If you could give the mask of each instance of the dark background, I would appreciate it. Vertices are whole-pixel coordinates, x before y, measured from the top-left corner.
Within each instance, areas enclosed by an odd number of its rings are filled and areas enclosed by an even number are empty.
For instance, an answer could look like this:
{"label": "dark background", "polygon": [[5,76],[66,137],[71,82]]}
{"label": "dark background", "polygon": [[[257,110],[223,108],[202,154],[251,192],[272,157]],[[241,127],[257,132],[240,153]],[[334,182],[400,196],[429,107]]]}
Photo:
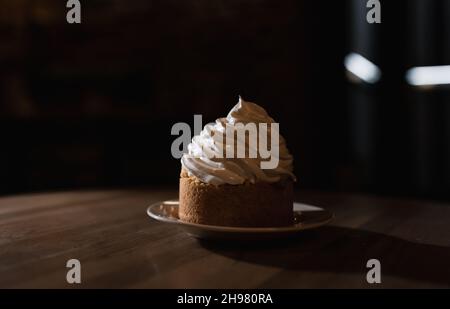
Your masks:
{"label": "dark background", "polygon": [[[432,0],[382,1],[382,25],[367,25],[365,0],[327,1],[259,0],[82,0],[82,25],[69,25],[66,21],[66,1],[48,0],[0,0],[0,194],[84,188],[146,185],[157,186],[177,186],[180,162],[172,158],[170,150],[174,137],[169,134],[173,124],[182,121],[193,124],[193,114],[202,114],[205,123],[226,115],[240,95],[263,106],[281,125],[281,129],[295,158],[295,171],[299,179],[298,189],[350,191],[444,199],[450,199],[450,99],[448,87],[422,91],[407,86],[403,74],[412,66],[450,64],[450,0]],[[350,52],[360,53],[378,65],[384,74],[377,85],[353,84],[347,79],[343,59]]]}

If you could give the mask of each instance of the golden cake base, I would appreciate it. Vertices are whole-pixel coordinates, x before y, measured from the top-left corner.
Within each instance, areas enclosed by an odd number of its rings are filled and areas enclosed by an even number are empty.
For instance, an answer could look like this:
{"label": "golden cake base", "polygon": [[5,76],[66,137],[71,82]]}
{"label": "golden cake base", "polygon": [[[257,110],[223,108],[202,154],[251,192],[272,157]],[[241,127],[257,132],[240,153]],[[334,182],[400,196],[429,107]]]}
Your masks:
{"label": "golden cake base", "polygon": [[223,185],[217,186],[200,182],[196,177],[189,177],[186,172],[182,172],[180,180],[179,203],[179,216],[182,221],[200,224],[237,227],[276,227],[292,225],[294,221],[293,214],[293,185],[291,180],[287,180],[279,183],[272,184],[260,182],[255,184],[231,185]]}

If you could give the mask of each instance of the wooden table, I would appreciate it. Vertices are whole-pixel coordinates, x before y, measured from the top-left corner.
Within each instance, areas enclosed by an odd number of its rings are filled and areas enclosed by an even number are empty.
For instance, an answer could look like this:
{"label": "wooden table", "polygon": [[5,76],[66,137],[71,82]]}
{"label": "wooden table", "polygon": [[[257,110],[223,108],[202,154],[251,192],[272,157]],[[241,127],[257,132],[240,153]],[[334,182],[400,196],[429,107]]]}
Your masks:
{"label": "wooden table", "polygon": [[[297,200],[327,208],[335,212],[336,220],[328,227],[306,232],[291,240],[273,243],[240,245],[225,243],[200,242],[187,236],[176,227],[151,220],[146,216],[146,207],[153,202],[176,197],[178,191],[170,190],[140,190],[84,191],[25,195],[0,198],[0,287],[29,288],[282,288],[309,288],[450,287],[450,206],[441,203],[345,194],[299,193]],[[82,284],[69,285],[66,281],[66,261],[77,258],[81,263]],[[369,285],[366,280],[366,264],[369,259],[378,259],[381,264],[381,284]]]}

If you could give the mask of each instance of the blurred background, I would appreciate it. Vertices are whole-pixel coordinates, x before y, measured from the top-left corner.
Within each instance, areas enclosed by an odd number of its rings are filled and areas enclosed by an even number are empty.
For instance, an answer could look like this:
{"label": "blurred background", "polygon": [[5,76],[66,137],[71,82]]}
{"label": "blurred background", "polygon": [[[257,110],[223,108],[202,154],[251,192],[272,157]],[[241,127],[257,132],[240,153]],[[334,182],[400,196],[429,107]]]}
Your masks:
{"label": "blurred background", "polygon": [[172,124],[181,121],[193,124],[193,114],[203,114],[204,124],[227,114],[240,95],[263,106],[281,125],[281,131],[295,157],[295,171],[299,178],[298,189],[360,192],[450,200],[450,89],[444,85],[450,81],[450,32],[450,0],[412,0],[382,1],[382,24],[367,24],[367,0],[324,1],[304,0],[82,0],[82,24],[66,23],[66,0],[0,0],[0,194],[85,188],[145,186],[178,186],[180,163],[171,156],[171,145],[175,137],[170,134]]}

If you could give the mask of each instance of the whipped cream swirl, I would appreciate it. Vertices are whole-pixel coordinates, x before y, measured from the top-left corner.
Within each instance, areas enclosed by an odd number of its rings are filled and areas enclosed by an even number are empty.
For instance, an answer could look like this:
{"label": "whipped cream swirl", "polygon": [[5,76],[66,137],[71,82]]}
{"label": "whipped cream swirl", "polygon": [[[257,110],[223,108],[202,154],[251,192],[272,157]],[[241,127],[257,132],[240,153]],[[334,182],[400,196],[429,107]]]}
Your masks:
{"label": "whipped cream swirl", "polygon": [[254,103],[247,102],[240,98],[238,104],[231,110],[226,118],[217,119],[215,123],[207,124],[198,136],[194,137],[188,147],[188,153],[183,155],[181,162],[184,169],[188,172],[189,176],[194,176],[202,182],[215,185],[220,185],[224,184],[237,185],[247,182],[254,183],[261,181],[262,182],[275,183],[287,178],[296,179],[293,173],[293,158],[286,146],[286,143],[283,137],[279,135],[279,143],[278,166],[272,169],[261,169],[261,162],[270,160],[270,157],[265,159],[261,157],[260,152],[256,149],[256,159],[246,155],[245,158],[228,158],[225,154],[230,147],[236,149],[239,143],[244,146],[246,154],[250,153],[249,146],[249,138],[240,139],[235,137],[234,133],[237,125],[243,125],[253,123],[258,127],[259,124],[267,124],[267,130],[269,137],[271,132],[271,124],[276,123],[267,113],[263,108]]}

